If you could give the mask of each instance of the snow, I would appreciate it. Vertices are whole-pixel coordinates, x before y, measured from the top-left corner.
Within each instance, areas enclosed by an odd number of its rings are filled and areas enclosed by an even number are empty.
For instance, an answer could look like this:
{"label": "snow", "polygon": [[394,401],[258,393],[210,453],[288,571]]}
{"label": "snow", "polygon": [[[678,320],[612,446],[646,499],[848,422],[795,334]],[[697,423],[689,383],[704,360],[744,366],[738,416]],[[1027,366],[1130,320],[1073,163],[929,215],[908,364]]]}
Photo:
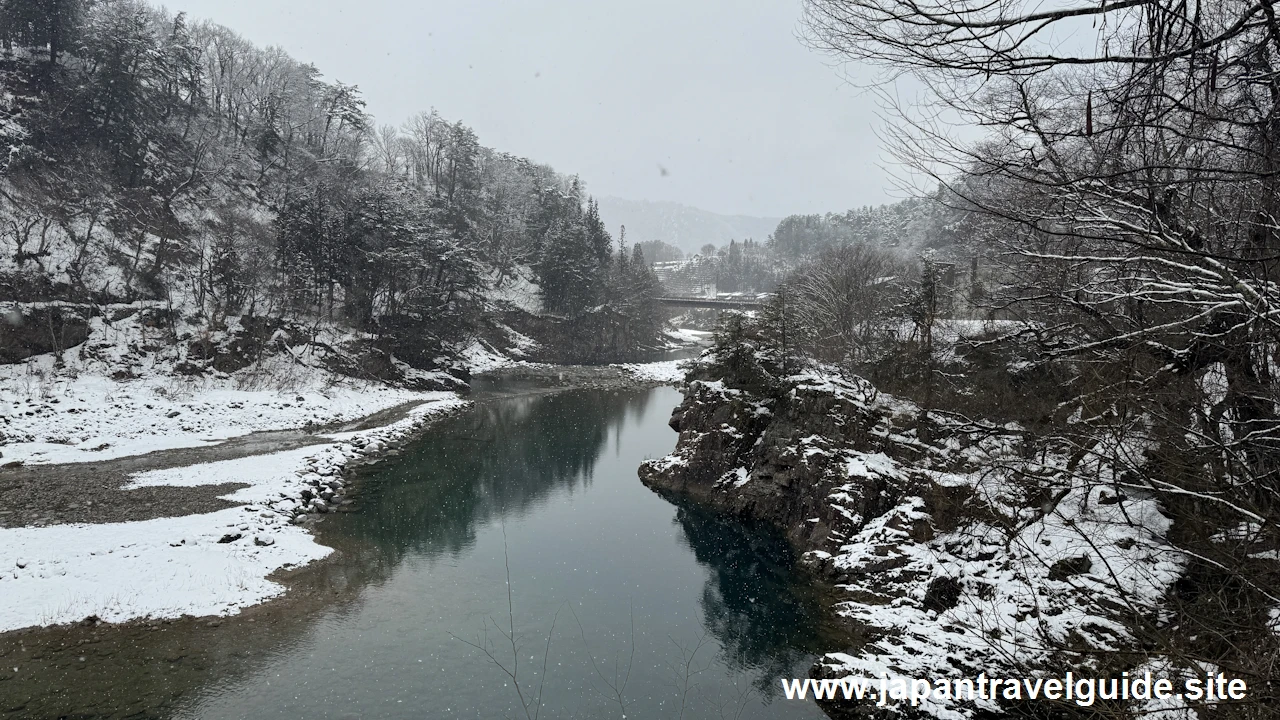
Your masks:
{"label": "snow", "polygon": [[620,364],[615,366],[627,374],[639,380],[675,384],[683,382],[685,375],[685,370],[688,361],[678,360],[671,360],[640,364]]}
{"label": "snow", "polygon": [[937,319],[933,332],[934,342],[954,342],[960,339],[980,337],[985,335],[1002,334],[1011,334],[1031,327],[1028,323],[1014,320],[988,320],[954,319]]}
{"label": "snow", "polygon": [[704,345],[709,343],[714,333],[690,328],[681,327],[666,331],[665,336],[679,345]]}
{"label": "snow", "polygon": [[206,381],[153,376],[122,383],[99,375],[58,378],[42,388],[25,387],[13,377],[12,366],[0,366],[0,427],[11,440],[3,448],[4,462],[21,461],[30,464],[91,462],[169,449],[210,445],[253,432],[346,422],[409,402],[431,400],[447,393],[417,392],[353,380],[343,386],[323,387],[314,385],[286,392],[239,390],[215,379]]}
{"label": "snow", "polygon": [[525,357],[531,352],[537,349],[539,345],[534,339],[515,330],[504,324],[498,324],[498,328],[506,333],[512,345],[507,352],[518,357]]}
{"label": "snow", "polygon": [[[839,614],[888,634],[858,655],[828,655],[825,661],[837,674],[862,677],[927,677],[952,667],[993,672],[1009,657],[1034,666],[1052,662],[1054,646],[1085,640],[1096,650],[1120,650],[1131,641],[1129,631],[1110,609],[1127,606],[1157,616],[1165,593],[1182,574],[1184,561],[1162,540],[1170,524],[1153,499],[1133,496],[1119,502],[1102,503],[1104,490],[1063,472],[1057,476],[1069,485],[1051,509],[1025,506],[1019,473],[1060,471],[1065,460],[1050,457],[1052,464],[1021,469],[998,443],[979,470],[968,475],[913,469],[954,488],[962,476],[993,515],[1006,518],[1014,529],[971,520],[958,529],[921,542],[912,538],[911,527],[932,521],[920,496],[908,496],[888,512],[864,522],[828,562],[853,580],[845,587],[853,596],[878,599],[841,602]],[[855,489],[860,478],[871,476],[903,477],[908,471],[880,453],[851,453],[847,468]],[[924,590],[939,577],[957,580],[966,588],[960,605],[940,613],[923,607]],[[926,711],[937,718],[969,717],[970,709],[940,701]],[[1052,575],[1055,564],[1086,557],[1088,569],[1061,577]],[[891,561],[889,568],[870,577],[859,570]],[[1086,472],[1106,476],[1108,469],[1100,464]]]}
{"label": "snow", "polygon": [[[175,370],[185,356],[183,347],[131,317],[109,323],[99,316],[90,320],[90,339],[76,348],[0,367],[0,438],[4,461],[38,464],[98,461],[167,449],[203,446],[258,431],[344,424],[389,408],[416,403],[398,422],[376,429],[332,435],[318,445],[269,454],[134,474],[122,490],[157,485],[187,486],[235,483],[241,487],[221,497],[238,505],[216,512],[132,522],[0,529],[0,632],[31,626],[73,622],[92,615],[114,623],[135,618],[230,614],[285,592],[270,576],[279,569],[306,565],[330,554],[295,518],[322,509],[304,497],[340,488],[340,472],[351,458],[370,455],[425,423],[429,417],[466,404],[453,393],[415,391],[339,376],[314,362],[323,351],[318,345],[288,346],[279,336],[279,351],[233,374],[210,371],[185,376]],[[324,345],[337,348],[347,337],[326,335]]]}
{"label": "snow", "polygon": [[451,393],[436,393],[434,398],[410,410],[403,419],[378,429],[332,434],[326,443],[288,451],[134,474],[123,490],[162,485],[187,487],[231,483],[248,485],[221,497],[240,505],[216,512],[134,522],[0,529],[0,627],[1,632],[32,626],[71,623],[92,615],[109,622],[146,618],[236,614],[240,609],[283,594],[285,587],[267,577],[279,569],[305,565],[330,555],[331,549],[317,544],[311,534],[290,520],[307,509],[301,493],[313,480],[335,479],[350,458],[375,453],[424,424],[431,417],[468,404]]}
{"label": "snow", "polygon": [[[1185,558],[1165,540],[1171,524],[1151,495],[1131,485],[1118,497],[1119,471],[1104,459],[1141,453],[1136,441],[1127,438],[1125,447],[1099,447],[1077,464],[1051,445],[1033,459],[1023,456],[1017,427],[1004,434],[973,434],[943,415],[929,414],[939,440],[923,442],[911,428],[924,411],[909,401],[883,394],[864,379],[817,366],[791,378],[793,407],[827,407],[830,413],[814,421],[820,435],[786,423],[769,440],[787,439],[778,457],[792,457],[818,473],[805,481],[819,483],[830,526],[803,551],[804,558],[835,578],[845,593],[834,609],[873,641],[853,652],[825,655],[823,677],[914,678],[994,674],[1063,663],[1057,648],[1083,645],[1089,649],[1075,659],[1087,668],[1104,652],[1131,648],[1135,641],[1124,621],[1130,612],[1162,618],[1168,591],[1185,570]],[[749,462],[728,472],[713,486],[722,493],[763,493],[760,482],[773,483],[773,465],[759,477]],[[991,703],[966,704],[939,699],[921,707],[928,716],[953,720],[972,718],[977,710],[998,711]],[[713,406],[732,401],[722,381],[694,381],[687,392],[693,400]],[[650,465],[664,473],[686,464],[701,438],[688,433],[673,454]],[[958,587],[957,605],[940,610],[935,589]],[[1035,478],[1054,499],[1049,503],[1029,496],[1028,478]],[[726,438],[742,435],[737,427],[714,430]],[[846,434],[850,422],[863,428]]]}
{"label": "snow", "polygon": [[520,267],[515,278],[507,278],[501,287],[492,289],[485,295],[491,302],[508,304],[533,315],[540,314],[542,309],[541,290],[534,279],[532,270],[526,267]]}
{"label": "snow", "polygon": [[901,478],[902,474],[897,468],[897,463],[882,452],[866,454],[861,452],[848,459],[847,472],[850,477],[866,478],[877,475],[890,478]]}
{"label": "snow", "polygon": [[[315,543],[310,534],[278,515],[245,513],[242,507],[213,513],[138,522],[32,528],[0,529],[0,592],[6,599],[0,606],[0,632],[33,626],[68,623],[94,615],[111,623],[142,617],[168,618],[183,615],[230,615],[245,607],[282,594],[285,588],[265,577],[280,568],[305,564],[325,557],[332,551]],[[244,526],[249,534],[236,542],[218,543],[219,538]],[[251,538],[270,536],[274,542],[269,546],[256,545]],[[27,560],[25,568],[15,565],[18,556]]]}
{"label": "snow", "polygon": [[[1084,640],[1095,650],[1120,650],[1132,641],[1127,628],[1112,610],[1126,606],[1158,617],[1165,593],[1183,572],[1184,559],[1163,541],[1170,524],[1154,499],[1134,495],[1119,501],[1100,483],[1087,482],[1084,477],[1108,478],[1111,469],[1099,462],[1076,474],[1064,472],[1065,459],[1048,454],[1045,464],[1021,463],[1004,443],[994,442],[980,450],[987,460],[971,473],[940,472],[923,465],[906,469],[880,453],[849,452],[847,492],[854,492],[863,477],[924,477],[941,487],[971,486],[987,514],[1006,519],[1000,525],[971,518],[956,530],[924,540],[913,539],[912,527],[933,521],[921,496],[909,495],[889,511],[860,524],[828,562],[852,579],[845,587],[853,596],[879,599],[841,602],[840,614],[888,634],[859,655],[828,656],[825,662],[839,674],[867,677],[923,677],[949,667],[997,671],[1009,657],[1034,666],[1052,662],[1054,647]],[[951,578],[965,587],[961,603],[943,613],[925,608],[922,600],[930,581]],[[1064,485],[1052,506],[1027,506],[1022,478],[1027,474],[1053,478]],[[935,717],[966,717],[969,711],[955,705],[930,708]],[[1055,564],[1087,559],[1083,570],[1054,575]],[[890,567],[870,577],[859,570],[890,561]]]}
{"label": "snow", "polygon": [[1227,395],[1228,383],[1225,366],[1222,362],[1209,364],[1200,379],[1201,387],[1206,397],[1207,405],[1212,408],[1223,402]]}
{"label": "snow", "polygon": [[459,353],[463,363],[472,374],[479,374],[520,364],[518,362],[494,352],[479,341],[474,341]]}
{"label": "snow", "polygon": [[[218,373],[183,375],[173,371],[177,357],[147,349],[160,342],[151,331],[129,320],[108,324],[94,317],[88,342],[59,354],[37,356],[20,363],[0,365],[0,440],[3,463],[19,461],[29,464],[73,463],[106,460],[169,449],[205,446],[254,432],[349,422],[395,406],[439,399],[444,393],[413,391],[376,382],[345,377],[309,364],[308,349],[290,349],[266,358],[234,374]],[[131,377],[116,379],[111,375],[126,370]]]}
{"label": "snow", "polygon": [[506,355],[514,355],[518,357],[537,347],[537,342],[509,328],[502,326],[512,344],[505,354],[494,350],[491,346],[478,340],[472,342],[461,351],[460,358],[471,374],[476,375],[512,367],[547,367],[546,365],[512,358]]}

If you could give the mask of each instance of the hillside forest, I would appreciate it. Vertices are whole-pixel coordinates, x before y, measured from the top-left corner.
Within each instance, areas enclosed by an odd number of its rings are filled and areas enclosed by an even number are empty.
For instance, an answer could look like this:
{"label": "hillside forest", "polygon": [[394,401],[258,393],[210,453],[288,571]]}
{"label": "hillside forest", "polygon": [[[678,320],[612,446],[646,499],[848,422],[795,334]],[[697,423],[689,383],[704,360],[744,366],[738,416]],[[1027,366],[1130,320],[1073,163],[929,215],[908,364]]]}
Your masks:
{"label": "hillside forest", "polygon": [[177,16],[135,0],[8,0],[0,4],[0,80],[6,89],[0,111],[0,298],[24,303],[0,344],[7,361],[76,344],[87,317],[103,316],[106,305],[141,302],[151,306],[149,322],[186,339],[212,338],[187,366],[190,373],[214,362],[233,368],[251,359],[228,357],[229,343],[257,358],[282,328],[297,342],[315,342],[320,330],[335,331],[370,373],[399,361],[427,370],[447,366],[458,349],[477,339],[496,351],[529,344],[522,332],[536,334],[551,358],[589,362],[625,358],[656,345],[660,329],[654,280],[640,254],[607,229],[581,181],[530,160],[485,147],[469,127],[427,110],[399,127],[376,124],[355,86],[334,80],[277,48],[258,48],[224,26]]}

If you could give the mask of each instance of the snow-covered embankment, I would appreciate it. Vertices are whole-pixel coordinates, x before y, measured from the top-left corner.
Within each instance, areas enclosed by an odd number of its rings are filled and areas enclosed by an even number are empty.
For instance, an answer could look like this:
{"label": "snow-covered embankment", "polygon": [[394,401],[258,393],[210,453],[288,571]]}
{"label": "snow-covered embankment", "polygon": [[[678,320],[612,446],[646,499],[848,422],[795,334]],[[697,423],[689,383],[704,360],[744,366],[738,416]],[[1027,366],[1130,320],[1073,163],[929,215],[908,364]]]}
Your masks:
{"label": "snow-covered embankment", "polygon": [[138,473],[125,488],[161,485],[191,486],[242,483],[247,486],[222,497],[240,505],[216,512],[134,522],[0,529],[0,632],[26,627],[76,622],[92,615],[110,623],[139,618],[170,618],[185,615],[227,615],[285,592],[283,586],[267,578],[278,570],[305,565],[331,553],[299,524],[309,514],[328,512],[333,501],[343,495],[343,472],[356,461],[376,461],[379,453],[441,414],[467,404],[452,393],[416,393],[421,403],[396,422],[376,429],[325,436],[329,443],[269,454]]}

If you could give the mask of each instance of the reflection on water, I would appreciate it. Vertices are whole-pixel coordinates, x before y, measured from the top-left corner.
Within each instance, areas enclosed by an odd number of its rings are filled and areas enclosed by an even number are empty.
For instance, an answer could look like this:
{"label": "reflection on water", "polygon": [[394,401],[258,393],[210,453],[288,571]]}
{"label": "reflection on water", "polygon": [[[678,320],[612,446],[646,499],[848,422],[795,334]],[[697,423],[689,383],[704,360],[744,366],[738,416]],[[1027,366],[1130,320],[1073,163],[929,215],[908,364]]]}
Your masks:
{"label": "reflection on water", "polygon": [[338,532],[374,546],[394,562],[407,553],[429,557],[462,552],[473,544],[478,529],[488,525],[501,514],[518,518],[531,511],[557,491],[571,492],[591,482],[596,464],[610,435],[620,439],[622,423],[642,424],[653,394],[648,393],[570,393],[515,397],[484,403],[469,413],[432,429],[431,437],[407,457],[377,473],[365,487],[361,513],[345,522]]}
{"label": "reflection on water", "polygon": [[737,520],[682,502],[675,513],[688,547],[709,573],[699,598],[707,631],[716,638],[723,650],[723,660],[730,668],[752,674],[758,691],[767,698],[780,691],[779,677],[795,677],[796,667],[807,667],[818,647],[815,599],[787,581],[794,570],[794,557],[789,547],[772,532],[745,526]]}
{"label": "reflection on water", "polygon": [[[218,632],[218,663],[201,654],[204,640],[163,631],[135,636],[109,676],[92,667],[78,677],[114,686],[111,707],[97,707],[102,716],[217,718],[484,718],[525,716],[511,679],[468,643],[489,647],[527,690],[542,691],[544,717],[674,718],[683,717],[822,717],[813,705],[776,699],[777,677],[806,674],[816,636],[817,606],[792,577],[792,557],[781,538],[694,507],[673,504],[645,489],[635,474],[640,461],[670,452],[676,438],[665,422],[680,396],[672,389],[627,392],[589,391],[494,399],[436,427],[417,446],[382,466],[363,484],[360,513],[327,518],[320,539],[340,549],[340,558],[299,578],[315,598],[331,595],[337,602],[301,604],[296,617],[251,626],[245,618],[228,620]],[[129,673],[119,674],[125,655],[141,664],[157,653],[179,656],[159,639],[200,660],[141,701]],[[513,625],[516,632],[516,654],[501,633]]]}

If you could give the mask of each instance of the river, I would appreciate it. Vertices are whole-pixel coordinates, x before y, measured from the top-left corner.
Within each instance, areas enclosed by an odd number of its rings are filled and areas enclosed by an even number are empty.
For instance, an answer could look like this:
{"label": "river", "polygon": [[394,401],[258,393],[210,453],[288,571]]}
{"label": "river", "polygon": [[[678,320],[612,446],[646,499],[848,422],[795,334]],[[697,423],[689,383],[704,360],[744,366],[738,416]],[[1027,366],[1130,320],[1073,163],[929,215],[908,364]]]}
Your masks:
{"label": "river", "polygon": [[[170,641],[182,650],[120,650],[147,659],[172,653],[167,670],[89,679],[95,668],[79,671],[79,688],[102,682],[110,690],[82,700],[111,717],[130,714],[205,720],[240,718],[531,718],[541,702],[542,718],[789,718],[824,717],[812,703],[780,699],[778,677],[804,677],[820,645],[821,603],[794,572],[793,556],[779,534],[662,498],[641,485],[635,470],[643,460],[669,453],[677,438],[666,422],[681,395],[672,388],[642,390],[490,395],[471,409],[432,427],[420,440],[367,475],[361,487],[359,512],[332,516],[321,525],[320,540],[339,549],[339,556],[300,581],[336,598],[274,625],[234,617],[215,630]],[[154,632],[132,642],[131,648],[167,633]],[[506,638],[514,626],[517,652]]]}

